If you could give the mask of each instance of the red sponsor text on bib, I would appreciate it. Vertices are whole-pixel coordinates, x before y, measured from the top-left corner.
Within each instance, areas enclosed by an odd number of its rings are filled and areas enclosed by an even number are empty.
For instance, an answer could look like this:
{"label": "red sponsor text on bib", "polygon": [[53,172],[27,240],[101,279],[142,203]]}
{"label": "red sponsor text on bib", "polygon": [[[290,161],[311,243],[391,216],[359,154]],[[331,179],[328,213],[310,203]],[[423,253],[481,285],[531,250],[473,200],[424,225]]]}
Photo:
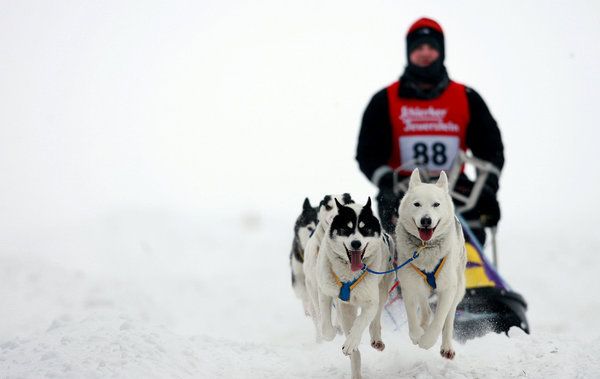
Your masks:
{"label": "red sponsor text on bib", "polygon": [[460,150],[466,151],[466,129],[469,122],[469,115],[468,102],[464,85],[451,81],[448,87],[438,98],[425,100],[417,99],[400,98],[398,94],[399,82],[395,82],[387,88],[389,106],[393,137],[392,155],[388,163],[393,170],[403,165],[402,173],[408,175],[416,167],[423,168],[433,174],[438,173],[442,170],[449,170],[452,166],[454,160]]}

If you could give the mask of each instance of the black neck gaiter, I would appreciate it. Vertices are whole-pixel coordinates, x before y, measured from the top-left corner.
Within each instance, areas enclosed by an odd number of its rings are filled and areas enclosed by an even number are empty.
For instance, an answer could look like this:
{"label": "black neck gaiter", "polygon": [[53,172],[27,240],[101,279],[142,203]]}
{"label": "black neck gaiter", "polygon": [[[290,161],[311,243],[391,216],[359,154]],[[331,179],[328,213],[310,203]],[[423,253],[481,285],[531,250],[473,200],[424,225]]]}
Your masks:
{"label": "black neck gaiter", "polygon": [[[437,97],[446,89],[449,83],[449,78],[445,67],[441,59],[438,59],[431,64],[425,67],[420,67],[409,63],[406,67],[404,72],[400,79],[400,97],[414,97],[424,99],[429,99]],[[424,87],[434,86],[430,88],[423,88],[422,84],[427,85]]]}

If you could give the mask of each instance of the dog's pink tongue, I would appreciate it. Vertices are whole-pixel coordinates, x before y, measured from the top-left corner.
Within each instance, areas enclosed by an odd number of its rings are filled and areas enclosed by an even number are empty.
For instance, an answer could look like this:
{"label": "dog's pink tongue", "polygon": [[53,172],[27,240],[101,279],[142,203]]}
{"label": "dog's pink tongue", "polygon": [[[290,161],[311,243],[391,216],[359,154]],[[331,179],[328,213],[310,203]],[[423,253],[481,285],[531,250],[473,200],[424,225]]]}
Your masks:
{"label": "dog's pink tongue", "polygon": [[423,241],[427,241],[431,239],[433,233],[433,229],[430,229],[418,228],[420,237]]}
{"label": "dog's pink tongue", "polygon": [[362,269],[363,265],[361,257],[362,253],[361,251],[352,251],[351,254],[351,270],[353,271],[357,271]]}

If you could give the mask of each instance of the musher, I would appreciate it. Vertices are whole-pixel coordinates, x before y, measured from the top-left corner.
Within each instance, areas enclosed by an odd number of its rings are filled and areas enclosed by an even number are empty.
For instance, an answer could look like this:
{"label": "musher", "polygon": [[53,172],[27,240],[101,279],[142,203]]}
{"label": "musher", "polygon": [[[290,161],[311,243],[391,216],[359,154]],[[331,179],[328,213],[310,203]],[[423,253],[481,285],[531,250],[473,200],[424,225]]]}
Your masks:
{"label": "musher", "polygon": [[[428,18],[421,18],[411,25],[406,35],[407,59],[408,63],[400,79],[377,93],[373,96],[364,113],[358,142],[356,159],[362,172],[378,187],[378,210],[384,230],[394,232],[399,202],[403,194],[393,192],[393,170],[404,165],[408,166],[400,174],[400,179],[409,176],[414,167],[424,168],[433,176],[437,176],[441,170],[449,170],[460,151],[470,151],[474,157],[490,162],[500,170],[504,164],[503,144],[498,126],[480,95],[473,89],[450,79],[444,65],[445,52],[443,30],[437,22]],[[500,218],[500,209],[496,195],[499,188],[498,178],[494,175],[489,175],[475,208],[463,215],[466,219],[479,221],[482,227],[498,225]],[[455,190],[465,194],[469,193],[473,184],[464,173],[459,177]],[[473,229],[481,243],[486,242],[483,228]]]}

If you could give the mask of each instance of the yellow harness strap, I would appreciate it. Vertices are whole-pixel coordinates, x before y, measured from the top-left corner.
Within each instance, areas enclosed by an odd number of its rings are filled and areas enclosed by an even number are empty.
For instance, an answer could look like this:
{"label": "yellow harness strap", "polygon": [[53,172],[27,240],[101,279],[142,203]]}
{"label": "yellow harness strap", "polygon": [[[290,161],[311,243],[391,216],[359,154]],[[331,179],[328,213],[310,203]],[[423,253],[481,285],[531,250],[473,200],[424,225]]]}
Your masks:
{"label": "yellow harness strap", "polygon": [[436,284],[436,280],[444,265],[447,258],[446,255],[438,264],[432,273],[428,273],[421,270],[413,264],[411,262],[411,266],[424,280],[432,289],[436,289],[437,285]]}

